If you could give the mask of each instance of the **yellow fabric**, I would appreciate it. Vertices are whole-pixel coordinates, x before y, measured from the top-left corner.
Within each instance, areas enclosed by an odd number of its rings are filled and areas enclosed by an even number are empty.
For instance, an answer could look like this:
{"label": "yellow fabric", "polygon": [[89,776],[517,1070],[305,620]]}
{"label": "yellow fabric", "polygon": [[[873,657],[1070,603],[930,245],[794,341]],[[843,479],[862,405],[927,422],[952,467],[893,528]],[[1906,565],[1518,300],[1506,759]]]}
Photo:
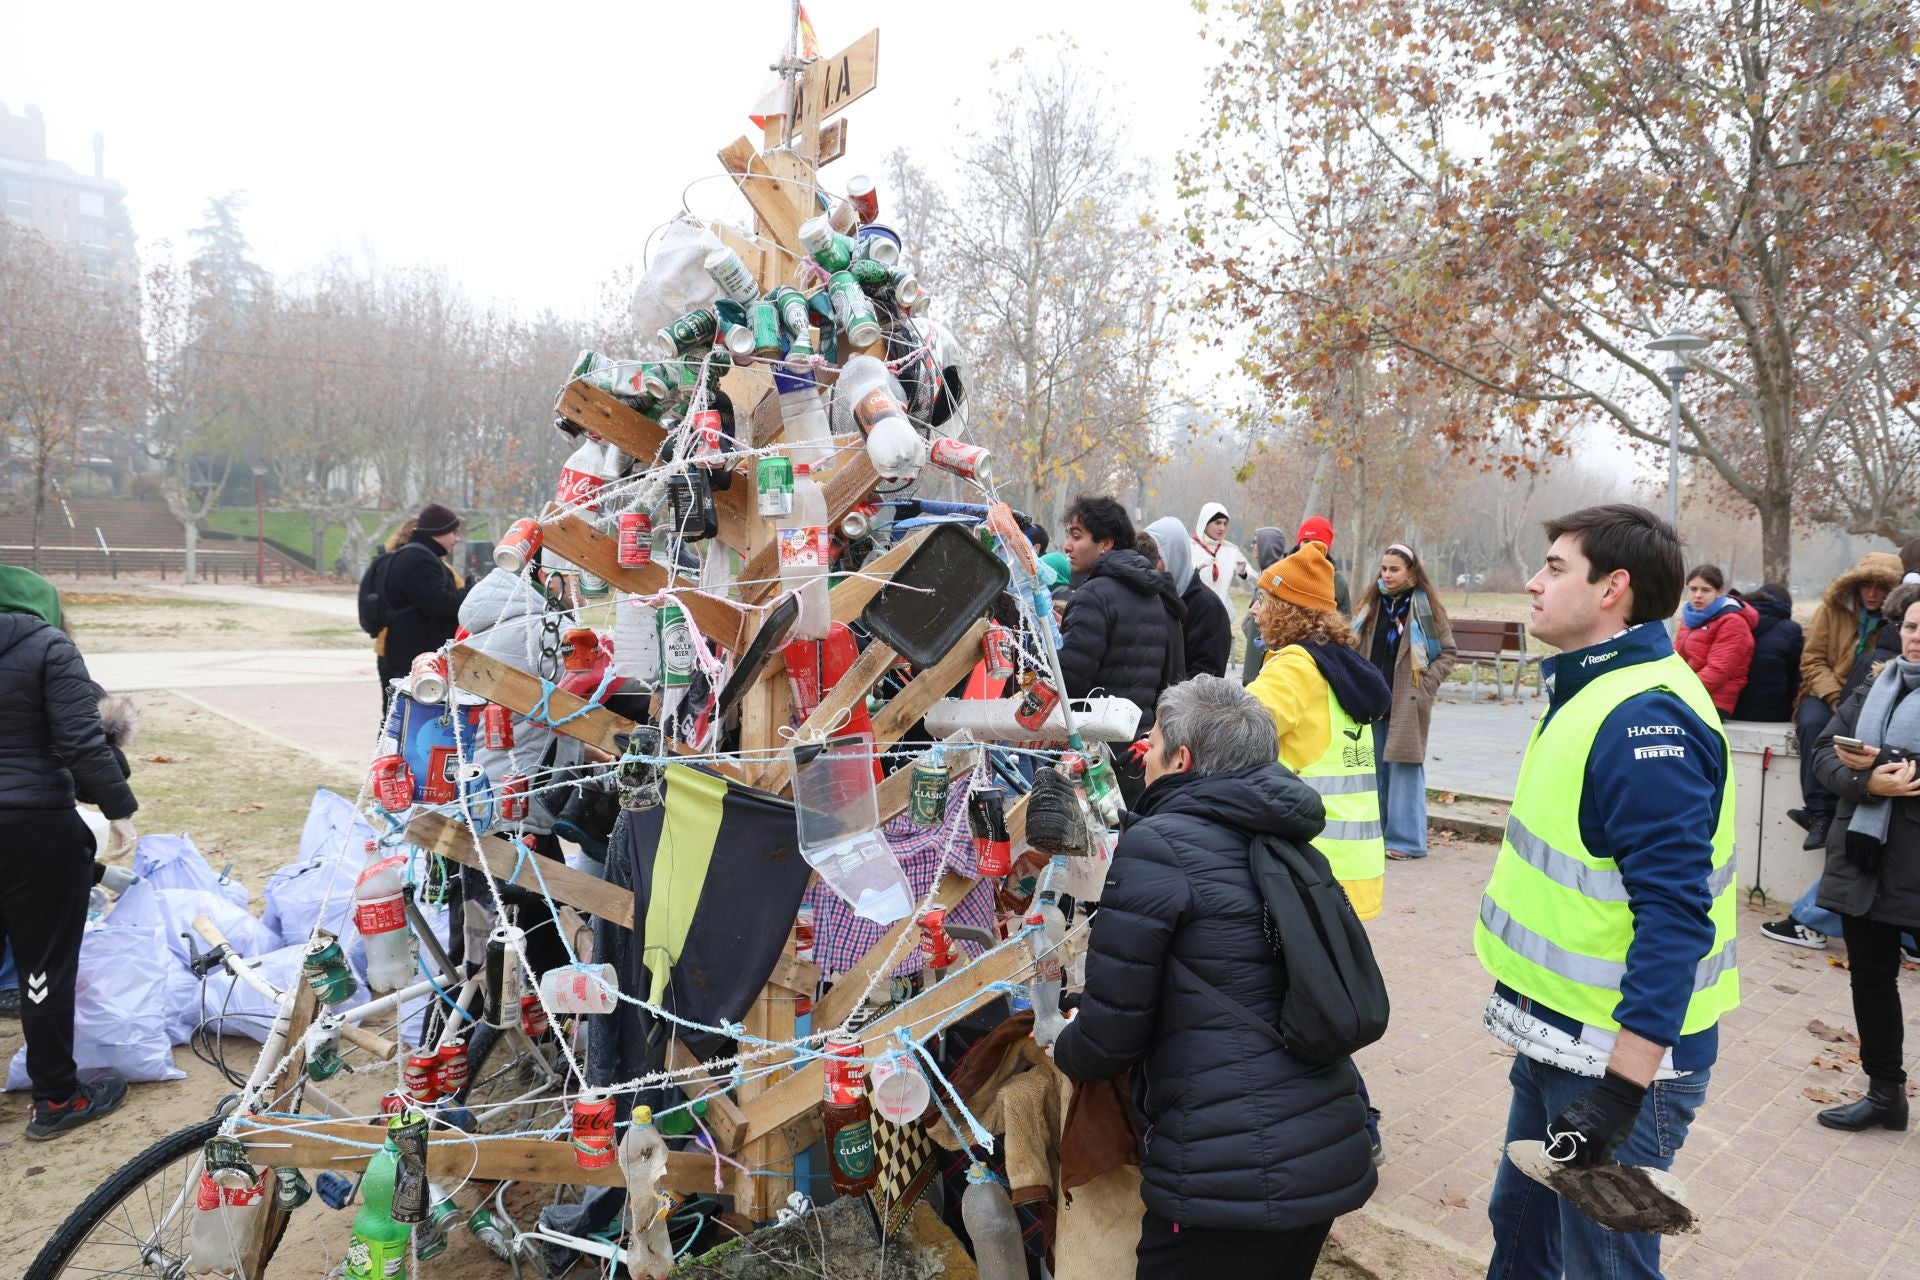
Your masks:
{"label": "yellow fabric", "polygon": [[725,778],[694,768],[669,766],[665,771],[664,817],[643,933],[648,943],[642,960],[652,976],[648,999],[657,1005],[664,999],[671,969],[678,960],[702,894],[723,816],[727,787]]}
{"label": "yellow fabric", "polygon": [[[1259,673],[1247,690],[1273,715],[1279,738],[1279,761],[1303,777],[1357,774],[1375,775],[1371,729],[1356,725],[1341,707],[1310,654],[1302,646],[1290,645],[1268,654]],[[1315,840],[1314,845],[1326,856],[1362,922],[1378,917],[1384,909],[1385,846],[1383,836],[1367,841]],[[1351,795],[1322,797],[1329,821],[1380,821],[1378,788]],[[1365,766],[1346,767],[1334,732],[1336,725],[1344,729],[1360,728],[1358,740],[1339,735],[1338,743],[1356,742],[1364,748]]]}
{"label": "yellow fabric", "polygon": [[[1524,759],[1509,822],[1475,929],[1475,950],[1488,973],[1517,992],[1591,1026],[1617,1031],[1618,980],[1634,937],[1634,919],[1613,859],[1597,856],[1585,848],[1578,822],[1588,758],[1605,719],[1628,699],[1660,688],[1678,695],[1721,741],[1726,782],[1713,836],[1713,868],[1721,883],[1709,907],[1716,938],[1699,971],[1681,1029],[1683,1035],[1706,1030],[1739,1003],[1739,978],[1734,956],[1738,898],[1732,866],[1735,802],[1730,753],[1715,707],[1695,673],[1675,654],[1655,662],[1626,667],[1596,678],[1536,729]],[[1532,852],[1524,855],[1515,840],[1525,843]]]}

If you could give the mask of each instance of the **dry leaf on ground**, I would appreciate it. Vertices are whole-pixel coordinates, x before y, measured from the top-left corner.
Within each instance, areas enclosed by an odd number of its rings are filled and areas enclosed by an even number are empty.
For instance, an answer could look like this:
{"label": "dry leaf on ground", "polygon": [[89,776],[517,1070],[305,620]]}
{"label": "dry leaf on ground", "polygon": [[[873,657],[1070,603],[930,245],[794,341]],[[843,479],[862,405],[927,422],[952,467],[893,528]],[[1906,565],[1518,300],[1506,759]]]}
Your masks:
{"label": "dry leaf on ground", "polygon": [[1445,1207],[1456,1209],[1464,1209],[1468,1208],[1468,1202],[1463,1196],[1456,1194],[1450,1194],[1441,1198],[1440,1203]]}
{"label": "dry leaf on ground", "polygon": [[1808,1099],[1823,1105],[1831,1105],[1836,1103],[1840,1100],[1834,1095],[1824,1090],[1813,1087],[1803,1088],[1803,1093]]}
{"label": "dry leaf on ground", "polygon": [[1807,1025],[1807,1030],[1818,1038],[1830,1042],[1855,1045],[1859,1043],[1858,1036],[1849,1030],[1830,1026],[1819,1019],[1813,1019]]}

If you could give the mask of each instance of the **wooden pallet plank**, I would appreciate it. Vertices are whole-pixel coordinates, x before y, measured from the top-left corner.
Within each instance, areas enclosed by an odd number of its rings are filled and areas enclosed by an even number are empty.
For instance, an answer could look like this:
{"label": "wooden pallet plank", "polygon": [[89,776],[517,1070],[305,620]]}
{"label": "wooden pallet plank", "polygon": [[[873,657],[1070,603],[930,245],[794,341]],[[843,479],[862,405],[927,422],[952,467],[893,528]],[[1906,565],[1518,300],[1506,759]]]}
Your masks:
{"label": "wooden pallet plank", "polygon": [[466,823],[438,813],[426,813],[410,821],[406,830],[407,841],[465,866],[490,870],[497,879],[538,894],[544,880],[545,890],[553,900],[630,930],[634,927],[634,902],[632,892],[549,859],[540,859],[537,871],[533,865],[536,855],[521,856],[519,848],[502,836],[485,836],[476,844]]}
{"label": "wooden pallet plank", "polygon": [[778,180],[750,140],[743,136],[721,149],[717,155],[724,169],[734,178],[762,225],[762,234],[769,235],[798,260],[807,256],[797,228],[804,219],[798,212],[787,185]]}
{"label": "wooden pallet plank", "polygon": [[[815,1005],[814,1019],[816,1027],[830,1029],[840,1026],[852,1012],[861,994],[904,936],[917,928],[917,921],[910,917],[897,923],[861,957],[849,971],[836,979],[835,984]],[[950,872],[944,875],[933,900],[934,908],[951,911],[978,885],[979,881]],[[908,952],[902,951],[899,958],[903,960]],[[883,985],[879,990],[884,995],[886,989]]]}
{"label": "wooden pallet plank", "polygon": [[[688,1100],[703,1100],[708,1104],[704,1122],[722,1154],[734,1154],[740,1150],[746,1125],[745,1119],[734,1100],[725,1092],[711,1092],[715,1082],[727,1078],[728,1072],[723,1069],[712,1073],[706,1078],[692,1078],[679,1085],[683,1094]],[[670,1041],[665,1065],[669,1071],[685,1071],[700,1067],[701,1063],[678,1037]]]}
{"label": "wooden pallet plank", "polygon": [[[525,716],[539,704],[542,683],[534,676],[462,642],[451,647],[450,654],[453,679],[457,687],[497,703]],[[598,706],[578,717],[556,727],[557,731],[617,757],[622,749],[615,735],[632,733],[636,723]],[[562,719],[587,706],[587,699],[557,689],[548,698],[547,709],[552,719]]]}
{"label": "wooden pallet plank", "polygon": [[986,618],[976,620],[940,661],[921,672],[874,717],[875,744],[889,744],[903,736],[938,701],[949,693],[981,659],[981,641],[990,625]]}
{"label": "wooden pallet plank", "polygon": [[566,515],[549,522],[543,529],[544,543],[566,559],[599,576],[621,590],[640,595],[652,595],[672,588],[677,601],[691,616],[703,635],[735,654],[744,649],[754,614],[716,595],[698,590],[693,580],[682,576],[676,582],[670,578],[667,565],[657,560],[643,566],[621,566],[618,562],[617,541],[578,515]]}

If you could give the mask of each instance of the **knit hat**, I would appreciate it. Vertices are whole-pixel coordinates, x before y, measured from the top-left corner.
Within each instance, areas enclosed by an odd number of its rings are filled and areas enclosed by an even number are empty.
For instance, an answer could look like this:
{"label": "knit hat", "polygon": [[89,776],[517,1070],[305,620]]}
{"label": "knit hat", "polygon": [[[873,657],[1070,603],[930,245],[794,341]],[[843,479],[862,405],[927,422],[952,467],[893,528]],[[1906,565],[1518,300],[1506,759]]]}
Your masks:
{"label": "knit hat", "polygon": [[1323,544],[1316,541],[1305,541],[1297,551],[1269,566],[1260,576],[1258,583],[1260,589],[1279,599],[1306,609],[1322,612],[1334,612],[1337,607],[1334,592],[1334,571]]}
{"label": "knit hat", "polygon": [[23,567],[0,565],[0,612],[22,613],[37,616],[55,627],[62,626],[62,613],[58,590],[52,583],[37,573]]}
{"label": "knit hat", "polygon": [[420,511],[416,521],[416,528],[418,532],[430,535],[442,535],[456,531],[461,527],[461,521],[458,515],[447,506],[437,503],[430,503]]}
{"label": "knit hat", "polygon": [[1296,543],[1318,542],[1329,549],[1334,538],[1334,531],[1331,524],[1326,518],[1319,516],[1310,516],[1301,523],[1296,535]]}

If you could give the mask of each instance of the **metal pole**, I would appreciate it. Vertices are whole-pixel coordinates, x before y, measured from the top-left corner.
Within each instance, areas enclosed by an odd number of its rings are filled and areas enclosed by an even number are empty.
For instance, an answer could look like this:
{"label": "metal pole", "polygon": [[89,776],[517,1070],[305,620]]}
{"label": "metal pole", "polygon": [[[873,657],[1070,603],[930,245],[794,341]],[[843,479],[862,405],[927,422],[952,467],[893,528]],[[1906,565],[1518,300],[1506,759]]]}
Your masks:
{"label": "metal pole", "polygon": [[1680,384],[1685,372],[1684,367],[1669,371],[1670,411],[1668,522],[1677,533],[1678,491],[1681,417],[1680,396]]}
{"label": "metal pole", "polygon": [[256,585],[264,585],[264,519],[263,476],[257,469],[255,473],[256,485],[257,549],[256,574]]}

